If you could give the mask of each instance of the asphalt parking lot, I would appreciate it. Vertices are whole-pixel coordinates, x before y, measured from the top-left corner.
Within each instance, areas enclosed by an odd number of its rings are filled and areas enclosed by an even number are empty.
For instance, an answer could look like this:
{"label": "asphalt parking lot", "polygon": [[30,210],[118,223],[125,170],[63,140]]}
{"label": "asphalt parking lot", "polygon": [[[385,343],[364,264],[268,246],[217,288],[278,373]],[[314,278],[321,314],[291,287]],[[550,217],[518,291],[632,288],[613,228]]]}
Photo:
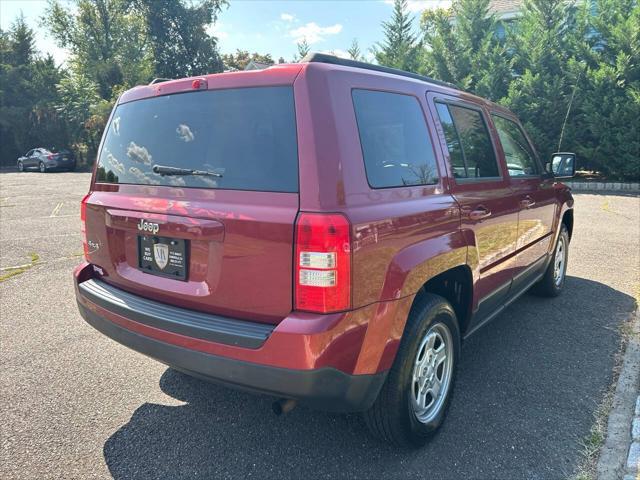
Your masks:
{"label": "asphalt parking lot", "polygon": [[19,273],[0,282],[0,318],[1,478],[386,478],[553,479],[570,477],[579,459],[582,441],[593,423],[593,411],[610,383],[619,337],[617,326],[629,315],[640,292],[640,198],[631,196],[576,194],[574,239],[571,245],[566,292],[553,301],[526,295],[465,344],[454,400],[440,434],[422,451],[399,451],[370,439],[359,416],[328,414],[299,407],[286,416],[276,417],[271,411],[272,399],[238,392],[190,378],[108,340],[83,322],[76,309],[70,271],[80,260],[79,203],[88,186],[89,173],[0,173],[0,278],[9,271],[7,267],[22,266]]}

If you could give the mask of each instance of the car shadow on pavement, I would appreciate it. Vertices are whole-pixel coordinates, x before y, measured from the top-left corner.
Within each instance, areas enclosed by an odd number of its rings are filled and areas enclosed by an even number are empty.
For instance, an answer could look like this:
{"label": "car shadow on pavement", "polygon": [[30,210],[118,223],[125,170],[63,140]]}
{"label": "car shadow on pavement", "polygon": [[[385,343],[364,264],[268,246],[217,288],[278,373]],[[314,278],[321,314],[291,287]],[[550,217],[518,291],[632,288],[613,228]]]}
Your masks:
{"label": "car shadow on pavement", "polygon": [[169,367],[160,378],[160,389],[185,404],[177,406],[144,403],[134,412],[130,420],[104,443],[104,457],[113,478],[287,478],[347,477],[358,478],[498,478],[565,478],[571,474],[579,457],[579,440],[589,432],[595,408],[611,381],[615,354],[619,345],[618,326],[634,308],[634,298],[600,283],[576,277],[568,277],[566,291],[558,298],[549,300],[526,295],[464,344],[456,389],[449,415],[438,435],[422,450],[404,450],[391,447],[370,438],[360,416],[323,413],[300,406],[287,415],[276,417],[271,410],[272,398],[247,394],[185,376]]}

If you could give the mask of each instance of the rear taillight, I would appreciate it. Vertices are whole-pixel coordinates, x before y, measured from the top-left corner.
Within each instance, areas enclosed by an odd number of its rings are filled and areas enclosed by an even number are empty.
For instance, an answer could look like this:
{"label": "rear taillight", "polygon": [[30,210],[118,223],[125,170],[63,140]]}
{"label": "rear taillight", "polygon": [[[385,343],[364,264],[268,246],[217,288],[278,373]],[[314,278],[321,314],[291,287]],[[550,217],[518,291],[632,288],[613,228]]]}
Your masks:
{"label": "rear taillight", "polygon": [[89,249],[87,237],[86,226],[86,215],[87,201],[90,195],[88,194],[84,196],[81,202],[81,209],[80,213],[81,225],[81,232],[83,248],[83,252],[85,260],[89,261]]}
{"label": "rear taillight", "polygon": [[295,306],[297,310],[325,313],[347,310],[351,305],[351,266],[350,225],[346,217],[340,214],[301,213],[298,217],[296,224],[295,267]]}
{"label": "rear taillight", "polygon": [[54,159],[54,155],[52,154],[50,154],[46,157],[50,160],[53,160]]}

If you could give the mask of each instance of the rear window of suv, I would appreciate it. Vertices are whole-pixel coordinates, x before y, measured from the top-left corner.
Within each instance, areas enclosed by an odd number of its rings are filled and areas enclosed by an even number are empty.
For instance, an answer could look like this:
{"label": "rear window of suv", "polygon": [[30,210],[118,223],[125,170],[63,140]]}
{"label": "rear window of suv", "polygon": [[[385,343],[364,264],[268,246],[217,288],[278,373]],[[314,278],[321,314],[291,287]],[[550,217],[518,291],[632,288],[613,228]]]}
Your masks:
{"label": "rear window of suv", "polygon": [[[98,161],[96,181],[109,183],[284,192],[298,192],[298,171],[297,140],[293,92],[291,87],[279,86],[218,90],[184,93],[150,98],[119,105],[113,114]],[[153,172],[154,165],[209,172],[216,175],[161,175]]]}

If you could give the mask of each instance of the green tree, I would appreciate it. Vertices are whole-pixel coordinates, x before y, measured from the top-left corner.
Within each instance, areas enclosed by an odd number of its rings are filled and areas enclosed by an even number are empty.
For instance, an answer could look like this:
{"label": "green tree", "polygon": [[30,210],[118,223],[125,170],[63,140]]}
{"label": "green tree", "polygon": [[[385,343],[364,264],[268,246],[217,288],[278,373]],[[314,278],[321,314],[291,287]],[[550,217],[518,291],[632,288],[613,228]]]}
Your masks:
{"label": "green tree", "polygon": [[100,96],[105,99],[110,99],[113,95],[113,88],[119,85],[133,86],[140,83],[147,83],[152,76],[152,53],[149,43],[144,18],[129,0],[73,0],[74,4],[72,9],[58,0],[50,0],[43,21],[60,47],[67,48],[71,54],[69,61],[71,67],[77,75],[90,79],[98,85]]}
{"label": "green tree", "polygon": [[16,67],[22,65],[27,66],[32,62],[35,54],[35,36],[33,31],[26,23],[24,16],[21,12],[12,25],[9,43],[9,53],[10,51],[9,62]]}
{"label": "green tree", "polygon": [[508,46],[513,50],[513,65],[516,77],[509,86],[508,96],[501,102],[519,115],[542,157],[543,161],[549,158],[551,153],[556,150],[571,98],[577,79],[577,72],[573,61],[572,37],[574,33],[570,28],[574,18],[571,5],[562,0],[525,0],[522,17],[518,21],[515,32],[508,36]]}
{"label": "green tree", "polygon": [[70,146],[70,138],[67,124],[57,111],[56,106],[59,101],[59,97],[56,86],[64,74],[63,70],[57,66],[51,54],[44,57],[37,57],[32,66],[30,83],[36,93],[30,109],[30,122],[29,131],[32,136],[31,141],[33,145],[41,145],[48,148],[61,148]]}
{"label": "green tree", "polygon": [[0,31],[0,138],[0,164],[15,164],[16,157],[37,146],[47,147],[67,145],[68,137],[64,121],[59,117],[54,107],[57,97],[55,86],[61,76],[61,71],[56,66],[51,56],[41,57],[34,47],[34,32],[26,23],[24,17],[20,14],[7,32]]}
{"label": "green tree", "polygon": [[59,100],[56,108],[69,126],[71,136],[75,143],[76,150],[91,163],[94,161],[102,134],[114,102],[100,97],[98,84],[86,77],[78,74],[71,73],[64,76],[57,85]]}
{"label": "green tree", "polygon": [[155,77],[176,78],[222,72],[223,64],[217,48],[217,39],[207,32],[208,27],[215,22],[222,7],[227,3],[223,0],[200,0],[196,2],[187,2],[183,0],[164,0],[160,2],[153,0],[134,0],[134,4],[143,12],[153,55]]}
{"label": "green tree", "polygon": [[497,101],[506,95],[511,77],[511,69],[505,45],[496,35],[497,23],[495,16],[490,13],[488,0],[456,0],[450,9],[427,10],[422,14],[421,25],[425,49],[424,56],[424,71],[436,78],[456,84],[461,88]]}
{"label": "green tree", "polygon": [[225,69],[230,70],[244,70],[251,61],[268,64],[272,64],[275,62],[270,54],[260,54],[256,52],[251,53],[246,50],[237,49],[235,54],[226,54],[222,55],[222,59]]}
{"label": "green tree", "polygon": [[294,58],[294,61],[297,62],[304,58],[310,51],[310,47],[306,39],[304,37],[302,41],[297,43],[297,54]]}
{"label": "green tree", "polygon": [[99,88],[97,84],[85,76],[72,74],[64,77],[57,86],[60,98],[60,101],[57,107],[59,112],[73,128],[73,133],[77,136],[82,136],[85,123],[91,115],[91,110],[97,105],[101,98],[98,92]]}
{"label": "green tree", "polygon": [[364,56],[363,56],[358,42],[356,38],[355,37],[352,41],[351,45],[347,51],[347,52],[352,60],[359,61],[364,61]]}
{"label": "green tree", "polygon": [[634,0],[596,0],[591,8],[583,7],[581,14],[583,29],[581,56],[584,72],[576,96],[578,114],[574,121],[574,142],[570,147],[575,148],[584,166],[599,170],[611,177],[639,181],[640,172],[640,5]]}
{"label": "green tree", "polygon": [[421,43],[413,32],[412,22],[414,18],[409,14],[407,0],[394,0],[393,13],[391,19],[382,23],[384,37],[383,41],[374,46],[373,51],[376,59],[379,64],[404,70],[416,72],[420,69],[421,55]]}

